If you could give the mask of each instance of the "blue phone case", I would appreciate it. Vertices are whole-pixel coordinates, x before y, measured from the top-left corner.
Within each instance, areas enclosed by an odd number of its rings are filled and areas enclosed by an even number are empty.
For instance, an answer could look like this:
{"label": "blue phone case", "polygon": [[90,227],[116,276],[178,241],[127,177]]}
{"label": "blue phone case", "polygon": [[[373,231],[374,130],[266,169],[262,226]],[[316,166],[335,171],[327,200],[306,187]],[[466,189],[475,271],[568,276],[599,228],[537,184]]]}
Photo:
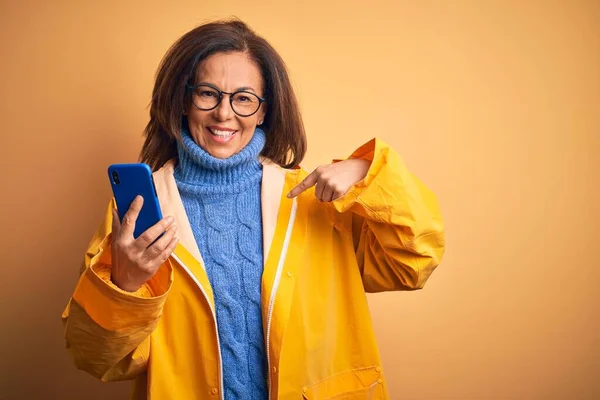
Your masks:
{"label": "blue phone case", "polygon": [[154,183],[152,176],[152,172],[149,166],[143,163],[134,163],[130,164],[114,164],[109,166],[108,171],[109,178],[116,203],[120,222],[122,220],[136,196],[141,195],[144,200],[143,206],[137,219],[134,232],[134,238],[138,237],[144,232],[162,219],[162,214]]}

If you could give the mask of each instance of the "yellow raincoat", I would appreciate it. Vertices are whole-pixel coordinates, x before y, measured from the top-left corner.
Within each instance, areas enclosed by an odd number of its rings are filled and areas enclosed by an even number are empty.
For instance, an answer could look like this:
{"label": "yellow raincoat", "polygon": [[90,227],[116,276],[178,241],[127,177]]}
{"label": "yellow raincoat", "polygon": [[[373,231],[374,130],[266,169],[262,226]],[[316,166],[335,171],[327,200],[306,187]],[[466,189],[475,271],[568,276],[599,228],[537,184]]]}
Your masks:
{"label": "yellow raincoat", "polygon": [[[331,203],[317,202],[312,188],[294,199],[287,199],[286,194],[308,174],[303,169],[285,170],[266,160],[263,165],[262,210],[265,263],[262,281],[262,311],[268,363],[269,399],[337,399],[389,399],[365,292],[421,289],[444,253],[443,223],[435,196],[408,171],[398,155],[381,140],[372,140],[357,150],[351,157],[372,161],[367,176],[345,195]],[[222,399],[223,389],[221,360],[213,294],[173,176],[172,161],[153,174],[163,214],[174,216],[181,240],[173,254],[152,279],[134,294],[122,291],[110,282],[112,201],[104,222],[90,243],[75,291],[63,314],[67,346],[77,367],[104,381],[135,379],[132,399]]]}

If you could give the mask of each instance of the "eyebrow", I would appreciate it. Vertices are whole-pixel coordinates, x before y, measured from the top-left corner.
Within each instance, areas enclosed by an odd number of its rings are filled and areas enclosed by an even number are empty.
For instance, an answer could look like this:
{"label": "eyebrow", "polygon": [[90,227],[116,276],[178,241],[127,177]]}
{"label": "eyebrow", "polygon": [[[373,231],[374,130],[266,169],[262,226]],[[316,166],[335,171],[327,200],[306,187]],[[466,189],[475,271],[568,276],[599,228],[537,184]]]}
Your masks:
{"label": "eyebrow", "polygon": [[[249,86],[241,86],[243,87],[239,87],[233,91],[234,93],[240,91],[247,91],[249,90],[256,93],[257,92],[253,87]],[[203,81],[203,82],[198,83],[197,85],[210,85],[215,87],[222,91],[218,86],[212,83]]]}

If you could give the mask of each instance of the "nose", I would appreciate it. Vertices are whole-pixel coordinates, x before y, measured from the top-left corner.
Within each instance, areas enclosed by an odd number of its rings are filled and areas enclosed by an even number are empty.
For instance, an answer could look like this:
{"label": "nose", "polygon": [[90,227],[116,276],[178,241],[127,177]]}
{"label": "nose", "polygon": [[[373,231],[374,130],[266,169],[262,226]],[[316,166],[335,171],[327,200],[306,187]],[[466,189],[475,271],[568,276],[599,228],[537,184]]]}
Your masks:
{"label": "nose", "polygon": [[231,106],[229,99],[229,94],[224,94],[222,99],[218,106],[214,109],[215,117],[220,121],[225,121],[232,118],[234,113]]}

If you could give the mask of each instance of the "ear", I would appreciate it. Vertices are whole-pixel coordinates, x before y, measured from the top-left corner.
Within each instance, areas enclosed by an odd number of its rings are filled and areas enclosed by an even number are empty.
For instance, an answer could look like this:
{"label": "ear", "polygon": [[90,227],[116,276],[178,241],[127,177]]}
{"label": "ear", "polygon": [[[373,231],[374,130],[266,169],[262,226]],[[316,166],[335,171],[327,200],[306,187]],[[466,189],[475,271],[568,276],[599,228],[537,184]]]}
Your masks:
{"label": "ear", "polygon": [[263,103],[260,110],[259,114],[258,123],[259,126],[263,124],[264,122],[267,111],[267,107],[266,103]]}

